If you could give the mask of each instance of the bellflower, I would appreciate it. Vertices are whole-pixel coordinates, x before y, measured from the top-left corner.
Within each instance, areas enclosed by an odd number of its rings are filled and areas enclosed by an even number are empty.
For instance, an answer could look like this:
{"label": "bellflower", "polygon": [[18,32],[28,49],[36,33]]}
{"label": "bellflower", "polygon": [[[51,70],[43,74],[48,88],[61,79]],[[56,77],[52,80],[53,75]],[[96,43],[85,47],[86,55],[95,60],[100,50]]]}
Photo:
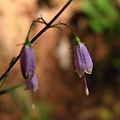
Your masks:
{"label": "bellflower", "polygon": [[86,96],[87,95],[89,95],[89,91],[87,85],[86,78],[85,77],[85,73],[88,74],[92,74],[93,64],[92,60],[88,51],[85,45],[81,42],[79,38],[77,36],[76,40],[76,44],[74,46],[74,61],[76,69],[76,71],[78,74],[80,78],[84,75],[85,89]]}
{"label": "bellflower", "polygon": [[[34,50],[32,46],[30,41],[29,40],[29,35],[33,25],[36,23],[34,22],[38,22],[36,20],[34,21],[33,22],[30,27],[27,35],[26,40],[24,44],[20,53],[20,63],[22,74],[26,81],[26,89],[31,91],[32,93],[36,91],[38,88],[38,81],[35,73],[36,67],[36,62],[34,52]],[[34,109],[34,100],[32,96],[32,106]]]}
{"label": "bellflower", "polygon": [[38,88],[38,81],[35,73],[36,67],[36,62],[35,58],[34,51],[33,47],[32,47],[30,42],[28,38],[26,41],[26,42],[23,47],[20,54],[20,62],[22,74],[23,76],[26,80],[26,85],[27,89],[29,89],[33,91],[36,91]]}
{"label": "bellflower", "polygon": [[[26,81],[26,89],[31,90],[33,92],[35,92],[38,88],[38,81],[35,73],[36,67],[36,62],[35,58],[34,51],[33,47],[32,47],[30,42],[28,38],[27,38],[25,43],[21,51],[20,56],[20,63],[22,74]],[[34,108],[34,100],[32,96],[32,108]]]}
{"label": "bellflower", "polygon": [[20,62],[22,74],[25,79],[29,79],[32,78],[35,72],[36,68],[36,63],[34,53],[34,51],[31,45],[26,43],[25,44],[22,49],[20,56]]}

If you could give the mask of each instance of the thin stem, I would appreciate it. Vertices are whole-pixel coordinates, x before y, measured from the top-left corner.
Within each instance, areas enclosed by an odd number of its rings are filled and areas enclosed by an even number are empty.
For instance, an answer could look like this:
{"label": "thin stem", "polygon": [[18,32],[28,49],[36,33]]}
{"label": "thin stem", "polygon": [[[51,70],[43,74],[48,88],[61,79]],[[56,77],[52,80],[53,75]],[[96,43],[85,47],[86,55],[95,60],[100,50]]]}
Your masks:
{"label": "thin stem", "polygon": [[73,29],[68,25],[65,23],[60,22],[60,23],[57,24],[59,25],[63,25],[67,27],[72,31],[76,38],[76,36],[77,36]]}
{"label": "thin stem", "polygon": [[73,0],[69,0],[65,5],[56,15],[43,29],[31,40],[31,44],[32,43],[42,34],[49,28],[50,28],[50,27],[52,24],[60,15],[67,7],[72,1]]}
{"label": "thin stem", "polygon": [[70,48],[70,49],[75,45],[77,44],[80,45],[81,41],[79,37],[77,35],[72,28],[73,27],[71,27],[65,23],[59,22],[59,23],[54,25],[58,26],[63,25],[69,28],[75,36],[76,40],[76,42],[72,44],[74,45],[71,47]]}
{"label": "thin stem", "polygon": [[36,20],[33,20],[28,32],[27,37],[28,38],[30,34],[30,32],[32,28],[35,24],[37,21],[38,23],[40,19],[43,20],[42,16],[41,18],[37,18]]}
{"label": "thin stem", "polygon": [[[49,29],[52,24],[61,14],[68,6],[72,1],[73,0],[69,0],[65,5],[66,6],[62,6],[64,7],[54,16],[56,17],[52,17],[54,18],[41,30],[31,41],[30,40],[31,44],[36,41],[36,39],[40,36],[48,29]],[[19,54],[14,61],[8,68],[2,76],[0,77],[0,81],[4,78],[7,73],[9,72],[19,59],[20,58],[20,54]]]}
{"label": "thin stem", "polygon": [[48,24],[43,18],[41,14],[41,20],[43,21],[37,21],[46,25]]}

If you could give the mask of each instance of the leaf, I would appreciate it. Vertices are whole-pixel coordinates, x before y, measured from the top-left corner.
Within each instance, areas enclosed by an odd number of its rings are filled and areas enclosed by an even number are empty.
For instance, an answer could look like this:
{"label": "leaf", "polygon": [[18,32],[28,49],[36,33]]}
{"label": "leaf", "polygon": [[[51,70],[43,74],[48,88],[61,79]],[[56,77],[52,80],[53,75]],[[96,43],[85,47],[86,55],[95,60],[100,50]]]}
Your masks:
{"label": "leaf", "polygon": [[1,88],[5,83],[7,77],[9,73],[6,73],[5,76],[1,82],[0,87]]}
{"label": "leaf", "polygon": [[[6,72],[5,76],[4,77],[1,82],[0,87],[0,88],[4,85],[6,80],[9,73],[10,72]],[[9,65],[9,67],[13,64],[16,58],[17,57],[13,57],[10,62]]]}
{"label": "leaf", "polygon": [[83,1],[81,7],[82,5],[83,12],[90,17],[94,18],[93,17],[95,18],[98,14],[97,11],[93,5],[92,2],[88,1],[84,0],[86,1]]}
{"label": "leaf", "polygon": [[9,65],[9,67],[13,64],[16,58],[17,57],[13,57],[10,62]]}
{"label": "leaf", "polygon": [[96,33],[100,33],[103,32],[104,29],[102,24],[101,23],[101,22],[96,19],[92,19],[90,22],[90,26],[92,30]]}
{"label": "leaf", "polygon": [[10,88],[5,89],[0,91],[0,95],[2,95],[12,91],[24,85],[25,84],[19,84],[21,85],[17,85]]}
{"label": "leaf", "polygon": [[114,21],[118,20],[119,18],[119,14],[116,8],[115,6],[114,8],[114,4],[109,0],[97,0],[95,1],[96,7],[99,11],[99,14],[104,15],[108,17],[107,20],[111,20],[113,23],[114,25]]}

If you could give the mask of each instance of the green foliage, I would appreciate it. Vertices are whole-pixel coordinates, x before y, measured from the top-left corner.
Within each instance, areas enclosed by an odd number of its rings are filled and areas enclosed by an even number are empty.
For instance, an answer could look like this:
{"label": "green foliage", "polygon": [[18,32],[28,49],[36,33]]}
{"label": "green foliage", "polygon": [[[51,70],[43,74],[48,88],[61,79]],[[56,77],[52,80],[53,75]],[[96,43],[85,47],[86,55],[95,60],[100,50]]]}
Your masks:
{"label": "green foliage", "polygon": [[[48,104],[44,102],[39,102],[35,105],[35,109],[34,110],[30,109],[28,109],[26,113],[25,111],[22,116],[21,120],[51,120],[51,118],[49,114],[52,109],[52,105]],[[32,114],[31,112],[32,110]]]}
{"label": "green foliage", "polygon": [[11,93],[12,100],[13,99],[14,104],[18,105],[17,106],[17,110],[18,108],[21,112],[21,115],[20,120],[51,120],[50,113],[53,109],[53,105],[49,104],[45,102],[39,101],[36,100],[35,104],[35,108],[32,108],[31,104],[32,106],[32,104],[30,91],[28,91],[26,90],[25,92],[24,88],[19,88],[15,90]]}
{"label": "green foliage", "polygon": [[39,102],[37,105],[37,107],[40,112],[41,120],[50,120],[49,112],[50,114],[50,112],[53,108],[53,106],[44,102]]}
{"label": "green foliage", "polygon": [[[10,72],[6,72],[4,77],[1,82],[0,87],[1,89],[5,83],[9,73]],[[9,67],[13,64],[16,57],[13,57],[10,62],[9,65]],[[6,93],[6,92],[5,91],[5,93]],[[3,94],[3,93],[2,92],[2,94]]]}
{"label": "green foliage", "polygon": [[112,113],[108,110],[107,109],[103,109],[102,111],[101,109],[99,116],[101,120],[112,120]]}
{"label": "green foliage", "polygon": [[17,85],[6,89],[0,91],[0,95],[2,95],[15,90],[16,89],[22,86],[23,86],[23,84],[19,84],[21,85]]}
{"label": "green foliage", "polygon": [[116,24],[120,23],[119,22],[120,16],[119,18],[119,13],[113,3],[116,1],[106,0],[84,0],[82,3],[83,12],[90,18],[89,24],[92,30],[96,33],[100,33],[104,31],[105,30],[109,30],[114,28]]}
{"label": "green foliage", "polygon": [[0,87],[0,88],[4,85],[8,75],[8,74],[7,72],[1,82]]}
{"label": "green foliage", "polygon": [[14,102],[17,103],[18,107],[21,111],[22,113],[21,120],[50,120],[49,112],[50,112],[52,107],[51,105],[44,102],[39,102],[39,101],[37,102],[36,100],[35,104],[35,108],[32,108],[31,104],[32,105],[31,101],[32,103],[31,98],[31,94],[28,94],[31,92],[27,91],[26,91],[22,88],[18,89],[17,89],[12,92],[12,95],[11,93]]}

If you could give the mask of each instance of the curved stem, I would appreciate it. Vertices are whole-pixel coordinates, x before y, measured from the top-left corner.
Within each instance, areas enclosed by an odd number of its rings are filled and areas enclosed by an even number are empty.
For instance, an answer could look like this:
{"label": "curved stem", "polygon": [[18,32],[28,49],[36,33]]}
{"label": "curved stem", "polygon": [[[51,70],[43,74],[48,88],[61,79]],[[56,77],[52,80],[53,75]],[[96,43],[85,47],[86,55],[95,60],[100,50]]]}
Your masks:
{"label": "curved stem", "polygon": [[[61,14],[68,6],[72,1],[73,0],[69,0],[63,7],[53,18],[40,32],[30,41],[31,43],[31,44],[36,41],[36,39],[40,36],[48,29],[49,29],[52,24]],[[19,54],[14,61],[8,68],[5,72],[0,78],[0,81],[4,78],[7,73],[9,72],[19,59],[20,58],[20,54]]]}
{"label": "curved stem", "polygon": [[60,22],[58,25],[63,25],[67,27],[72,31],[76,38],[77,35],[71,27],[65,23]]}

